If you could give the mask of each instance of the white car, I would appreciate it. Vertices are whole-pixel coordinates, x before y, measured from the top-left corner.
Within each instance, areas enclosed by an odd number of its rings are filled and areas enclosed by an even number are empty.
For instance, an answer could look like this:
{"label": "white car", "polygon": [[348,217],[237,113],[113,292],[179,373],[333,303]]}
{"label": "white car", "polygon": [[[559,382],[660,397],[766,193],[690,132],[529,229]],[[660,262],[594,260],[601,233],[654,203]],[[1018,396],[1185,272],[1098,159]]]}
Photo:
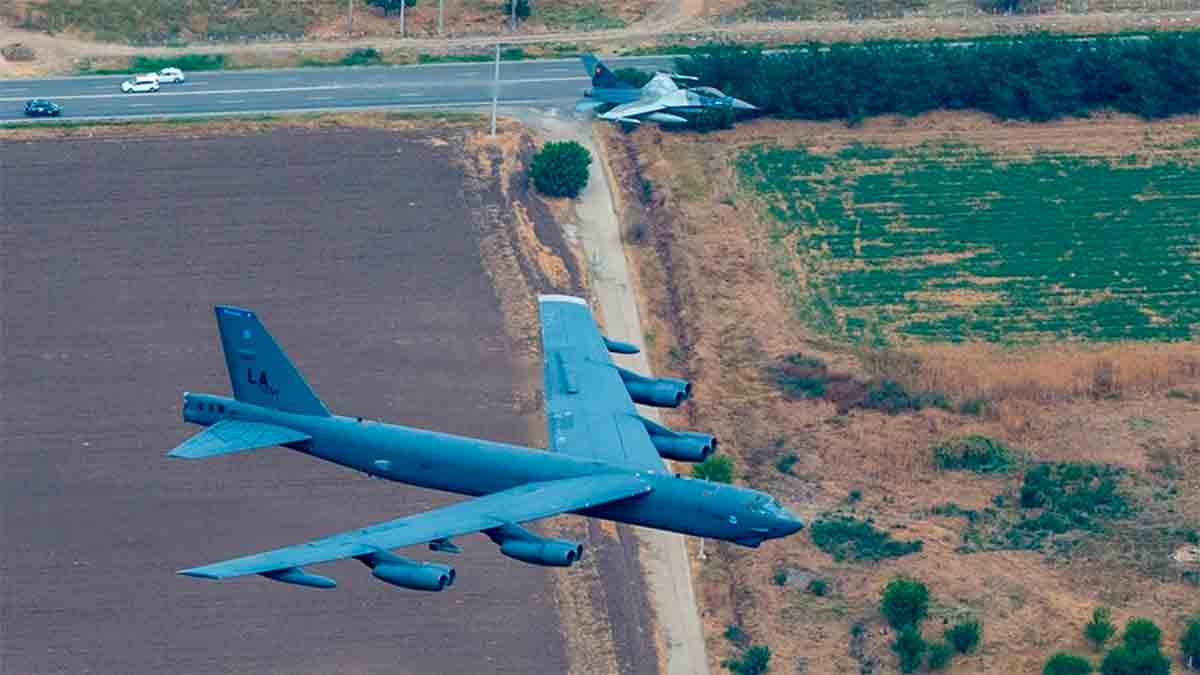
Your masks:
{"label": "white car", "polygon": [[158,78],[151,76],[139,75],[134,79],[123,82],[121,86],[121,90],[126,93],[133,93],[156,92],[160,89]]}
{"label": "white car", "polygon": [[185,74],[178,68],[169,67],[161,70],[157,73],[157,78],[160,83],[181,83],[185,81]]}

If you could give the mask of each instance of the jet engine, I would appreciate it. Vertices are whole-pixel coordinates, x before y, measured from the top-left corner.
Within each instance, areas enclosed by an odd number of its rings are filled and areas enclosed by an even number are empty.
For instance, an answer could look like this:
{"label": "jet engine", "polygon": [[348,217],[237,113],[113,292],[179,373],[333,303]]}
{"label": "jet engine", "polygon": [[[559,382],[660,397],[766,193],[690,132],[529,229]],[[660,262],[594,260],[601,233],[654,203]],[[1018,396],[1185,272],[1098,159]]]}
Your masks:
{"label": "jet engine", "polygon": [[526,563],[545,566],[567,567],[581,559],[583,554],[582,544],[567,540],[543,538],[524,528],[514,525],[506,525],[484,532],[487,536],[500,546],[500,552],[506,556]]}
{"label": "jet engine", "polygon": [[712,435],[698,432],[672,430],[644,417],[638,417],[646,428],[652,443],[662,458],[673,460],[691,462],[702,462],[715,452],[717,447],[717,440]]}
{"label": "jet engine", "polygon": [[452,567],[440,563],[418,562],[382,550],[356,558],[372,569],[372,575],[380,580],[393,585],[415,590],[440,591],[453,584],[457,573]]}
{"label": "jet engine", "polygon": [[692,385],[687,381],[669,378],[650,378],[628,370],[618,367],[620,375],[632,400],[636,403],[658,407],[677,407],[692,396]]}

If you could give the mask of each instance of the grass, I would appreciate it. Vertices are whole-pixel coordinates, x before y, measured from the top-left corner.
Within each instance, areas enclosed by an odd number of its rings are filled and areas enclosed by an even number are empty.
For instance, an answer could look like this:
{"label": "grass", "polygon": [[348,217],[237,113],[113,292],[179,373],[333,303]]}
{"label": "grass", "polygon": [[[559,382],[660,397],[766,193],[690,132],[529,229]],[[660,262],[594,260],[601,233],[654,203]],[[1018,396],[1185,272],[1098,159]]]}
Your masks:
{"label": "grass", "polygon": [[537,9],[535,17],[543,21],[549,29],[570,29],[575,28],[598,29],[612,29],[623,28],[626,24],[622,19],[607,15],[599,4],[592,4],[576,6],[547,3]]}
{"label": "grass", "polygon": [[981,435],[968,435],[947,439],[933,446],[932,451],[935,464],[942,470],[965,470],[980,473],[1004,472],[1012,465],[1012,451],[1000,441]]}
{"label": "grass", "polygon": [[742,7],[726,14],[730,17],[766,21],[795,20],[830,20],[880,18],[894,18],[903,16],[907,12],[924,8],[929,4],[927,0],[751,0]]}
{"label": "grass", "polygon": [[897,150],[858,145],[838,153],[818,154],[803,148],[756,147],[743,152],[736,162],[743,186],[759,195],[775,230],[774,242],[806,270],[806,287],[799,292],[801,314],[825,315],[827,331],[863,341],[873,325],[884,326],[884,332],[927,341],[1033,342],[1050,339],[1185,341],[1200,335],[1200,294],[1186,292],[1200,282],[1200,257],[1195,255],[1194,202],[1200,195],[1200,150],[1182,149],[1151,157],[1094,157],[1049,153],[1010,158],[964,144],[930,144]]}
{"label": "grass", "polygon": [[53,31],[74,30],[93,35],[98,41],[137,44],[180,44],[190,38],[202,40],[219,40],[264,37],[301,37],[322,11],[336,6],[336,0],[320,0],[300,3],[283,0],[262,0],[242,6],[220,0],[107,0],[100,2],[77,2],[73,0],[46,0],[32,18],[30,28]]}
{"label": "grass", "polygon": [[894,557],[901,557],[922,550],[923,544],[920,540],[902,541],[892,539],[890,534],[878,529],[869,521],[863,521],[850,516],[838,515],[831,515],[816,519],[811,528],[811,534],[814,544],[836,560],[873,561]]}

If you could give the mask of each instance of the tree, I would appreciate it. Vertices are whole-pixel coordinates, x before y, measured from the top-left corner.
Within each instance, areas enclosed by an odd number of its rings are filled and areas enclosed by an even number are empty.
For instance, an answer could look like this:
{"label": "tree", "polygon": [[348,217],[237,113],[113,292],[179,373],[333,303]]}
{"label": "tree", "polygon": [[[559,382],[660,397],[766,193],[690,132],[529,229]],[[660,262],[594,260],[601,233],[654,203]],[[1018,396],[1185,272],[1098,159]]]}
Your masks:
{"label": "tree", "polygon": [[1170,659],[1162,654],[1158,649],[1152,648],[1133,649],[1123,644],[1110,651],[1105,657],[1101,665],[1100,671],[1102,675],[1170,675]]}
{"label": "tree", "polygon": [[727,659],[721,663],[735,675],[764,675],[769,672],[770,652],[769,648],[762,645],[757,645],[751,647],[744,652],[740,659]]}
{"label": "tree", "polygon": [[931,646],[929,652],[928,665],[931,670],[943,670],[949,663],[954,654],[954,647],[948,643],[944,642],[940,642]]}
{"label": "tree", "polygon": [[394,12],[400,12],[402,2],[407,7],[412,7],[416,5],[416,0],[366,0],[367,4],[379,7],[384,10],[385,16]]}
{"label": "tree", "polygon": [[885,588],[882,594],[881,611],[893,628],[900,629],[917,626],[926,616],[928,612],[929,595],[927,587],[919,581],[902,577],[895,577]]}
{"label": "tree", "polygon": [[530,174],[537,189],[544,194],[557,197],[576,197],[587,184],[591,159],[589,151],[580,144],[574,141],[548,142],[534,157],[530,166]]}
{"label": "tree", "polygon": [[1136,618],[1128,621],[1123,637],[1123,644],[1131,650],[1138,652],[1143,650],[1150,649],[1157,652],[1161,650],[1162,631],[1150,619]]}
{"label": "tree", "polygon": [[1180,641],[1182,653],[1190,668],[1195,668],[1200,667],[1200,616],[1198,616],[1190,621]]}
{"label": "tree", "polygon": [[981,628],[978,620],[970,619],[958,623],[944,633],[947,640],[960,653],[965,654],[975,649],[980,640]]}
{"label": "tree", "polygon": [[1093,612],[1091,621],[1084,626],[1084,635],[1093,645],[1098,652],[1103,646],[1116,632],[1116,628],[1111,619],[1111,610],[1106,607],[1098,607]]}
{"label": "tree", "polygon": [[919,628],[910,624],[900,632],[891,647],[892,651],[898,655],[900,670],[904,673],[912,673],[920,666],[921,658],[928,646],[921,635]]}
{"label": "tree", "polygon": [[633,86],[640,89],[652,79],[653,74],[637,68],[620,68],[613,73],[616,78]]}
{"label": "tree", "polygon": [[1051,657],[1047,662],[1043,671],[1043,675],[1088,675],[1095,671],[1087,659],[1068,653],[1060,652]]}
{"label": "tree", "polygon": [[694,465],[692,469],[692,477],[721,483],[730,483],[732,479],[732,461],[727,455],[713,455],[703,462]]}

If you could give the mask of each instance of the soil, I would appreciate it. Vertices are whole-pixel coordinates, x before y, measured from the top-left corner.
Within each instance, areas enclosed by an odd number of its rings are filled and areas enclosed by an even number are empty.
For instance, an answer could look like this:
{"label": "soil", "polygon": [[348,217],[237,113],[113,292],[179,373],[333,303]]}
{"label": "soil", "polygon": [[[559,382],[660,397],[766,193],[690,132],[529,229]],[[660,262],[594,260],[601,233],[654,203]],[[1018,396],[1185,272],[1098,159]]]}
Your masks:
{"label": "soil", "polygon": [[[169,460],[164,453],[195,431],[178,418],[182,390],[225,392],[228,386],[211,313],[216,302],[254,307],[325,402],[341,413],[517,443],[537,444],[542,435],[537,327],[504,300],[521,295],[532,306],[536,292],[579,292],[582,275],[548,211],[529,195],[518,170],[533,142],[515,123],[501,124],[501,144],[480,144],[481,122],[428,124],[398,117],[338,115],[292,123],[223,123],[3,132],[0,177],[3,335],[0,512],[2,672],[174,672],[209,673],[652,672],[636,664],[657,662],[652,644],[622,638],[630,632],[652,636],[637,557],[608,532],[564,521],[589,550],[586,564],[566,575],[503,558],[483,537],[464,537],[461,557],[414,549],[409,556],[448,561],[459,570],[455,587],[436,595],[381,585],[354,561],[333,563],[317,571],[338,579],[338,589],[321,593],[259,579],[207,582],[176,575],[177,569],[281,546],[451,503],[454,496],[361,477],[277,447],[198,463]],[[611,645],[606,660],[596,661],[586,651],[593,645]],[[514,264],[498,266],[497,250]]]}
{"label": "soil", "polygon": [[[928,584],[934,603],[924,636],[939,641],[945,623],[970,614],[983,621],[983,644],[975,654],[955,657],[954,672],[1040,673],[1045,660],[1057,650],[1090,653],[1081,631],[1095,605],[1111,605],[1119,625],[1132,616],[1152,617],[1163,629],[1168,653],[1174,653],[1184,618],[1196,611],[1198,568],[1172,558],[1185,540],[1179,531],[1200,526],[1200,410],[1188,393],[1200,385],[1195,371],[1170,385],[1098,400],[1085,396],[1043,401],[1021,409],[1021,424],[935,409],[891,415],[860,409],[839,411],[834,401],[788,399],[764,375],[787,354],[821,357],[832,371],[860,376],[870,370],[857,350],[830,341],[795,318],[775,278],[775,258],[750,200],[737,186],[732,164],[738,148],[758,142],[840,148],[852,142],[902,144],[951,139],[1009,148],[1071,148],[1079,152],[1117,153],[1195,138],[1196,117],[1149,124],[1123,117],[1104,117],[1042,125],[991,122],[984,116],[941,113],[914,119],[875,119],[851,130],[841,125],[760,120],[715,134],[667,133],[649,126],[628,134],[609,128],[601,130],[616,181],[623,187],[620,209],[643,303],[642,311],[656,372],[692,378],[697,392],[692,402],[668,418],[670,426],[712,432],[735,461],[735,481],[772,493],[807,520],[838,509],[870,519],[898,540],[922,539],[925,548],[916,554],[874,563],[835,562],[804,533],[751,550],[710,542],[696,571],[713,670],[737,650],[721,636],[729,625],[739,625],[754,643],[770,646],[773,672],[847,673],[896,671],[891,636],[878,610],[880,589],[895,575],[913,576]],[[967,519],[932,515],[932,508],[952,502],[962,508],[982,510],[999,494],[1011,500],[1020,486],[1020,470],[993,476],[937,470],[929,448],[944,437],[972,433],[994,436],[1016,448],[1021,461],[1079,461],[1109,463],[1129,471],[1121,484],[1138,506],[1138,514],[1062,554],[1010,550],[962,551]],[[824,579],[832,590],[821,598],[806,591],[807,581]],[[787,453],[798,458],[787,474],[774,467]],[[855,623],[866,629],[853,638]]]}

